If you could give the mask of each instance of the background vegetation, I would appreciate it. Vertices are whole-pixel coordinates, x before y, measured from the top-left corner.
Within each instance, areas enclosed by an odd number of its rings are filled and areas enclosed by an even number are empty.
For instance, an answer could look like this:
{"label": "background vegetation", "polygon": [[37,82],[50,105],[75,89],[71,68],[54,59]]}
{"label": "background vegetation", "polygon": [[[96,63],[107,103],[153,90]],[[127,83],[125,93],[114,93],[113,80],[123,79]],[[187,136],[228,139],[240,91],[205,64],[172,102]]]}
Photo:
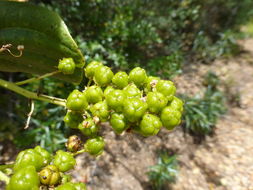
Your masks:
{"label": "background vegetation", "polygon": [[[183,72],[185,65],[198,62],[207,63],[216,58],[237,53],[239,49],[235,43],[237,33],[241,25],[247,22],[253,12],[253,0],[243,0],[239,2],[235,0],[139,0],[122,1],[118,0],[61,0],[61,2],[54,0],[30,0],[40,6],[45,6],[59,13],[66,22],[86,58],[87,62],[91,60],[99,60],[115,69],[124,69],[128,70],[137,65],[146,68],[149,74],[156,74],[164,78],[171,78]],[[65,141],[66,134],[70,132],[65,127],[62,122],[65,110],[40,102],[36,102],[36,109],[29,130],[24,131],[23,127],[29,110],[28,102],[21,97],[0,88],[1,97],[0,108],[1,117],[0,140],[6,139],[15,139],[14,143],[23,148],[36,142],[52,151],[58,149]],[[203,127],[204,133],[210,132],[208,127],[214,125],[218,115],[223,112],[219,107],[221,105],[219,95],[214,93],[207,87],[206,93],[213,93],[212,96],[206,95],[202,98],[186,98],[186,112],[185,121],[187,129],[192,129],[197,125]],[[64,98],[75,86],[63,83],[50,78],[40,83],[31,84],[26,88]],[[13,81],[17,81],[27,77],[29,75],[0,73],[0,77]],[[194,121],[202,121],[197,118],[186,118],[196,116],[197,114],[189,116],[193,109],[197,110],[205,109],[197,116],[204,118],[201,124],[194,123]],[[198,107],[187,107],[194,104]],[[19,131],[20,137],[16,135]]]}

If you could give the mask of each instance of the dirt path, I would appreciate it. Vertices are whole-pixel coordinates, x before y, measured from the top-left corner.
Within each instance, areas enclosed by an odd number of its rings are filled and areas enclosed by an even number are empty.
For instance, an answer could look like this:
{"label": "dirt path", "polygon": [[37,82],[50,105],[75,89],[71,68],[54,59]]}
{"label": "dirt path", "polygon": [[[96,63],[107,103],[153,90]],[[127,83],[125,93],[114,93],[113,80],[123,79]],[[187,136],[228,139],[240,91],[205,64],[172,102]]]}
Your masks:
{"label": "dirt path", "polygon": [[[230,108],[228,113],[217,123],[216,134],[213,138],[208,139],[205,144],[198,146],[191,159],[186,163],[184,158],[183,161],[187,167],[182,166],[177,185],[174,185],[173,189],[178,190],[186,189],[189,190],[215,189],[220,190],[249,190],[253,189],[253,105],[253,40],[246,40],[241,43],[247,52],[236,58],[226,61],[217,61],[211,66],[211,70],[214,70],[220,76],[223,81],[233,81],[234,88],[239,91],[241,98],[241,108],[235,107]],[[205,71],[202,67],[201,72]]]}
{"label": "dirt path", "polygon": [[253,40],[250,39],[240,42],[246,52],[235,58],[228,60],[218,60],[211,65],[198,65],[191,69],[195,71],[176,78],[176,82],[180,92],[185,92],[193,94],[201,90],[201,77],[209,70],[215,71],[220,77],[222,81],[230,87],[231,92],[239,92],[241,96],[241,107],[231,107],[226,115],[217,122],[216,134],[213,138],[209,137],[203,145],[197,145],[193,143],[192,137],[184,135],[180,127],[171,133],[163,129],[157,137],[143,138],[130,134],[126,134],[122,136],[116,136],[110,129],[106,129],[104,133],[107,144],[106,152],[102,156],[96,160],[85,154],[79,156],[77,169],[74,174],[77,180],[82,180],[88,182],[89,189],[96,190],[147,190],[151,188],[148,186],[146,173],[148,166],[155,164],[157,156],[156,151],[161,148],[171,151],[176,151],[179,155],[179,159],[181,167],[177,183],[171,186],[173,190],[247,190],[253,189]]}

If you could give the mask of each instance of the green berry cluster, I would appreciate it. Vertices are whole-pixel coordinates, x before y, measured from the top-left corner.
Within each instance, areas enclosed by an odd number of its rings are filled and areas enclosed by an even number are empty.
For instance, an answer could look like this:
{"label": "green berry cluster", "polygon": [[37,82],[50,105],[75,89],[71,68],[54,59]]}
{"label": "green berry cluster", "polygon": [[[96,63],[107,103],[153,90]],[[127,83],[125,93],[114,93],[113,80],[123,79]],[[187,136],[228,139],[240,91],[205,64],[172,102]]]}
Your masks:
{"label": "green berry cluster", "polygon": [[6,189],[9,190],[38,190],[42,187],[54,188],[57,190],[61,189],[68,190],[86,190],[86,185],[83,183],[74,183],[70,182],[71,177],[63,173],[66,172],[74,168],[76,162],[73,154],[69,152],[65,152],[61,150],[57,151],[55,155],[51,154],[46,150],[37,145],[34,149],[27,149],[19,153],[15,161],[13,168],[13,174],[11,177]]}
{"label": "green berry cluster", "polygon": [[162,126],[169,130],[180,124],[182,111],[183,111],[183,102],[175,96],[176,88],[172,81],[163,80],[158,77],[148,76],[147,75],[145,70],[139,67],[135,68],[128,73],[120,71],[114,74],[110,68],[97,61],[93,61],[84,68],[85,75],[89,80],[89,84],[83,91],[75,90],[68,95],[66,106],[68,110],[66,115],[64,118],[64,122],[71,128],[79,129],[82,134],[90,138],[87,141],[84,146],[87,152],[93,155],[98,155],[102,153],[104,146],[104,140],[98,135],[101,122],[109,122],[114,131],[119,134],[125,131],[132,131],[147,137],[148,136],[156,135],[160,130]]}
{"label": "green berry cluster", "polygon": [[73,74],[75,70],[75,63],[73,59],[71,58],[64,58],[60,60],[59,59],[58,70],[60,71],[64,74]]}

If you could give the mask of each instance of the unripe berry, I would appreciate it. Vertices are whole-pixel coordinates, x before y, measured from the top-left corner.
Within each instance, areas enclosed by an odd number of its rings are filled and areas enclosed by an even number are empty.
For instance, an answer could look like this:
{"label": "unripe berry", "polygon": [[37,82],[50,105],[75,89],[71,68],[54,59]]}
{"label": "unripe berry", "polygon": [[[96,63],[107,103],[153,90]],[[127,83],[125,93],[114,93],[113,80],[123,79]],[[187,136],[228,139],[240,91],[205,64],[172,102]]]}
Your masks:
{"label": "unripe berry", "polygon": [[112,83],[118,88],[122,89],[128,85],[128,74],[127,76],[126,72],[120,72],[116,73],[112,79]]}
{"label": "unripe berry", "polygon": [[129,82],[133,82],[135,85],[139,87],[144,85],[146,82],[147,78],[146,71],[143,69],[139,67],[138,67],[134,68],[134,69],[130,71],[129,76]]}
{"label": "unripe berry", "polygon": [[7,185],[6,189],[9,190],[39,190],[40,180],[39,182],[39,177],[36,171],[34,166],[30,165],[26,166],[25,166],[17,171],[12,175],[8,184]]}
{"label": "unripe berry", "polygon": [[114,131],[119,134],[123,132],[126,128],[127,127],[125,118],[123,114],[115,113],[114,112],[111,116],[110,121],[110,123]]}
{"label": "unripe berry", "polygon": [[159,113],[167,104],[168,100],[162,93],[156,92],[149,92],[147,95],[147,99],[146,103],[147,101],[149,111],[153,113]]}
{"label": "unripe berry", "polygon": [[55,190],[76,190],[75,185],[74,187],[74,183],[70,182],[67,182],[67,183],[60,185],[55,188]]}
{"label": "unripe berry", "polygon": [[55,156],[54,157],[53,164],[60,170],[58,171],[64,172],[69,171],[67,170],[73,169],[76,163],[76,161],[71,153],[62,151],[63,150],[58,150],[60,151],[57,151]]}
{"label": "unripe berry", "polygon": [[126,96],[124,91],[120,90],[114,90],[110,92],[106,97],[106,102],[110,108],[116,111],[117,112],[121,112],[123,110],[123,106],[126,99]]}
{"label": "unripe berry", "polygon": [[127,120],[131,122],[135,122],[139,120],[144,114],[147,109],[147,104],[141,100],[137,98],[133,98],[131,99],[127,99],[125,102],[123,111],[124,115],[127,119]]}
{"label": "unripe berry", "polygon": [[157,77],[150,76],[147,78],[147,82],[145,86],[145,89],[144,89],[146,93],[151,92],[156,85],[160,79],[161,78]]}
{"label": "unripe berry", "polygon": [[140,131],[142,135],[147,136],[156,135],[159,131],[162,126],[162,123],[158,117],[154,115],[150,114],[145,114],[142,119],[141,123],[140,124]]}
{"label": "unripe berry", "polygon": [[72,180],[72,176],[67,174],[63,174],[62,172],[61,177],[61,184],[64,184],[71,181]]}
{"label": "unripe berry", "polygon": [[107,86],[105,90],[104,91],[104,96],[107,97],[110,92],[114,90],[116,90],[111,86]]}
{"label": "unripe berry", "polygon": [[66,105],[69,110],[76,111],[83,111],[88,107],[88,103],[84,93],[81,92],[77,90],[73,90],[75,91],[72,91],[69,95],[67,99],[67,101]]}
{"label": "unripe berry", "polygon": [[14,164],[14,168],[13,166],[14,171],[18,171],[20,169],[30,165],[34,166],[36,169],[38,171],[46,165],[45,159],[43,157],[40,153],[33,149],[26,149],[26,150],[19,152],[19,153]]}
{"label": "unripe berry", "polygon": [[181,121],[181,113],[173,108],[169,106],[168,106],[164,108],[161,113],[161,119],[163,126],[169,130],[171,130],[175,128],[175,126],[179,125]]}
{"label": "unripe berry", "polygon": [[95,86],[92,86],[88,87],[85,91],[85,95],[88,102],[94,104],[100,101],[102,101],[103,97],[103,92],[101,88],[97,86],[93,85]]}
{"label": "unripe berry", "polygon": [[64,184],[57,187],[55,190],[87,190],[86,185],[83,183],[78,183],[68,182]]}
{"label": "unripe berry", "polygon": [[84,183],[78,182],[80,183],[74,183],[74,185],[76,189],[77,190],[87,190],[86,185]]}
{"label": "unripe berry", "polygon": [[63,58],[63,59],[59,61],[58,67],[59,71],[60,71],[64,74],[73,74],[75,69],[75,64],[73,59],[71,58]]}
{"label": "unripe berry", "polygon": [[43,161],[44,165],[48,165],[51,161],[52,160],[52,156],[48,151],[43,148],[39,146],[37,146],[33,149],[43,157]]}
{"label": "unripe berry", "polygon": [[127,98],[141,98],[142,94],[140,90],[139,90],[135,84],[130,84],[124,88],[123,91],[124,91]]}
{"label": "unripe berry", "polygon": [[94,76],[96,84],[97,84],[102,87],[106,86],[110,84],[113,77],[113,73],[109,67],[105,66],[101,66],[100,68],[99,66],[95,72],[95,75]]}
{"label": "unripe berry", "polygon": [[103,101],[99,102],[94,105],[90,108],[90,110],[93,116],[97,116],[100,120],[101,121],[103,122],[108,120],[109,114],[108,106],[106,102],[105,101],[101,102]]}
{"label": "unripe berry", "polygon": [[48,186],[56,185],[60,182],[61,178],[60,173],[58,169],[55,165],[48,165],[39,172],[40,182],[45,185],[50,185]]}
{"label": "unripe berry", "polygon": [[184,105],[183,101],[175,96],[174,96],[172,101],[170,102],[169,106],[181,112],[182,114],[183,110],[183,103]]}
{"label": "unripe berry", "polygon": [[91,79],[93,78],[96,71],[98,67],[104,66],[103,65],[101,62],[93,61],[92,62],[88,64],[84,70],[85,72],[85,76],[90,79]]}
{"label": "unripe berry", "polygon": [[82,123],[79,124],[78,129],[86,136],[95,136],[99,130],[99,126],[96,125],[93,119],[94,118],[89,118],[85,119]]}
{"label": "unripe berry", "polygon": [[96,156],[100,155],[100,153],[101,155],[104,149],[105,143],[102,137],[95,137],[97,138],[92,138],[87,140],[84,146],[85,150],[90,154]]}
{"label": "unripe berry", "polygon": [[171,101],[172,100],[174,95],[176,91],[176,87],[174,86],[173,82],[164,80],[160,80],[160,82],[159,80],[156,86],[156,90],[161,93],[167,98],[168,98],[168,101]]}
{"label": "unripe berry", "polygon": [[66,125],[72,128],[77,128],[80,123],[82,122],[83,118],[82,114],[78,112],[68,111],[63,120]]}

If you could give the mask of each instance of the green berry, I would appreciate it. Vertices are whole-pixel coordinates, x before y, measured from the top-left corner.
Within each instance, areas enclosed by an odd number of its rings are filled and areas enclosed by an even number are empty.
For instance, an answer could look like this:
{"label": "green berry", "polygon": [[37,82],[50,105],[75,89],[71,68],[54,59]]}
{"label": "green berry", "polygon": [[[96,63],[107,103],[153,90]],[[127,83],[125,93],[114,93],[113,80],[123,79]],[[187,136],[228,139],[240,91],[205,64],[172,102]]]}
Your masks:
{"label": "green berry", "polygon": [[123,132],[127,127],[125,118],[123,114],[115,113],[114,112],[111,116],[110,121],[110,123],[114,131],[119,134]]}
{"label": "green berry", "polygon": [[58,169],[55,165],[48,165],[39,172],[40,182],[45,185],[50,185],[48,186],[56,185],[60,182],[61,178],[60,173]]}
{"label": "green berry", "polygon": [[44,165],[48,165],[51,161],[52,160],[52,156],[48,151],[43,148],[39,146],[37,146],[33,149],[43,157],[43,161]]}
{"label": "green berry", "polygon": [[99,131],[99,127],[97,126],[93,120],[93,118],[89,118],[85,119],[82,123],[79,124],[78,129],[86,136],[95,136],[98,132]]}
{"label": "green berry", "polygon": [[122,89],[128,85],[128,76],[126,72],[119,72],[117,73],[116,73],[112,79],[112,83],[118,88]]}
{"label": "green berry", "polygon": [[83,111],[88,107],[88,103],[84,93],[81,92],[77,90],[73,90],[75,91],[72,91],[69,95],[67,99],[67,101],[66,105],[69,110],[76,111]]}
{"label": "green berry", "polygon": [[164,80],[160,80],[160,82],[159,80],[156,86],[156,90],[161,93],[170,101],[172,100],[174,95],[176,91],[176,87],[174,86],[173,82]]}
{"label": "green berry", "polygon": [[106,97],[106,101],[109,107],[117,112],[119,112],[123,111],[124,101],[125,103],[126,97],[125,92],[121,90],[114,90],[110,92]]}
{"label": "green berry", "polygon": [[64,184],[57,187],[55,190],[87,190],[86,185],[83,183],[78,183],[68,182]]}
{"label": "green berry", "polygon": [[55,156],[54,157],[53,163],[59,170],[59,171],[63,172],[70,171],[68,170],[73,169],[76,163],[76,161],[71,153],[62,151],[63,150],[58,150],[60,151],[57,151]]}
{"label": "green berry", "polygon": [[84,71],[85,71],[85,76],[90,79],[91,79],[93,78],[96,71],[98,67],[104,66],[103,65],[101,62],[93,61],[87,65]]}
{"label": "green berry", "polygon": [[71,181],[72,180],[72,176],[67,174],[63,174],[62,172],[61,177],[61,184],[64,184]]}
{"label": "green berry", "polygon": [[80,123],[82,122],[83,118],[82,114],[78,112],[68,111],[63,120],[66,125],[72,128],[77,128]]}
{"label": "green berry", "polygon": [[84,146],[85,150],[90,154],[96,156],[102,154],[102,153],[104,149],[105,143],[102,137],[95,137],[97,138],[92,138],[87,140]]}
{"label": "green berry", "polygon": [[146,82],[147,78],[146,71],[143,69],[139,67],[138,67],[134,68],[134,69],[130,71],[129,76],[129,82],[133,82],[135,85],[139,87],[144,85]]}
{"label": "green berry", "polygon": [[180,124],[181,120],[181,113],[173,108],[169,106],[168,106],[164,108],[161,113],[161,119],[163,126],[169,130],[175,129],[174,128],[174,127]]}
{"label": "green berry", "polygon": [[141,100],[137,98],[133,98],[125,101],[124,108],[123,112],[128,121],[133,122],[135,122],[141,119],[142,115],[143,116],[147,109],[147,104]]}
{"label": "green berry", "polygon": [[157,116],[150,114],[145,114],[142,119],[141,123],[140,124],[140,131],[142,135],[147,136],[156,135],[159,131],[162,126],[162,122],[161,121]]}
{"label": "green berry", "polygon": [[59,71],[60,71],[64,74],[73,74],[75,69],[75,64],[73,59],[71,58],[63,58],[63,59],[59,61],[58,67]]}
{"label": "green berry", "polygon": [[9,190],[39,190],[39,183],[40,185],[39,177],[34,166],[30,165],[31,166],[25,166],[19,170],[14,173],[11,177],[6,189]]}
{"label": "green berry", "polygon": [[104,101],[100,101],[102,102],[99,102],[94,105],[90,108],[90,110],[93,116],[97,116],[100,120],[101,121],[103,122],[108,120],[109,114],[108,106],[106,102]]}
{"label": "green berry", "polygon": [[102,101],[103,97],[103,92],[101,88],[97,86],[93,85],[95,86],[88,87],[85,91],[85,95],[88,102],[93,104],[98,102],[101,101]]}
{"label": "green berry", "polygon": [[75,187],[73,182],[68,182],[66,183],[56,187],[55,190],[77,190]]}
{"label": "green berry", "polygon": [[16,171],[30,165],[34,166],[36,169],[38,171],[48,163],[45,162],[45,158],[39,153],[36,150],[32,149],[26,149],[28,150],[21,151],[18,155],[15,162],[13,170]]}
{"label": "green berry", "polygon": [[104,91],[104,96],[107,97],[110,92],[114,90],[116,90],[111,86],[107,86],[105,90]]}
{"label": "green berry", "polygon": [[146,103],[147,101],[149,111],[153,113],[159,113],[167,104],[168,100],[162,93],[156,92],[150,92],[147,94],[147,98]]}
{"label": "green berry", "polygon": [[156,85],[160,79],[161,78],[157,77],[150,76],[147,78],[147,82],[144,90],[145,90],[146,93],[151,92]]}
{"label": "green berry", "polygon": [[139,90],[135,84],[131,84],[127,86],[122,90],[124,91],[127,98],[141,98],[142,94],[140,90]]}
{"label": "green berry", "polygon": [[174,96],[172,101],[170,102],[169,106],[181,112],[182,114],[183,110],[183,101],[175,96]]}
{"label": "green berry", "polygon": [[101,66],[100,68],[99,66],[95,72],[95,75],[94,76],[96,84],[97,84],[102,87],[106,86],[110,84],[113,77],[113,73],[109,67],[105,66]]}
{"label": "green berry", "polygon": [[87,190],[86,185],[84,183],[78,182],[80,183],[74,183],[74,185],[76,189],[77,190]]}

